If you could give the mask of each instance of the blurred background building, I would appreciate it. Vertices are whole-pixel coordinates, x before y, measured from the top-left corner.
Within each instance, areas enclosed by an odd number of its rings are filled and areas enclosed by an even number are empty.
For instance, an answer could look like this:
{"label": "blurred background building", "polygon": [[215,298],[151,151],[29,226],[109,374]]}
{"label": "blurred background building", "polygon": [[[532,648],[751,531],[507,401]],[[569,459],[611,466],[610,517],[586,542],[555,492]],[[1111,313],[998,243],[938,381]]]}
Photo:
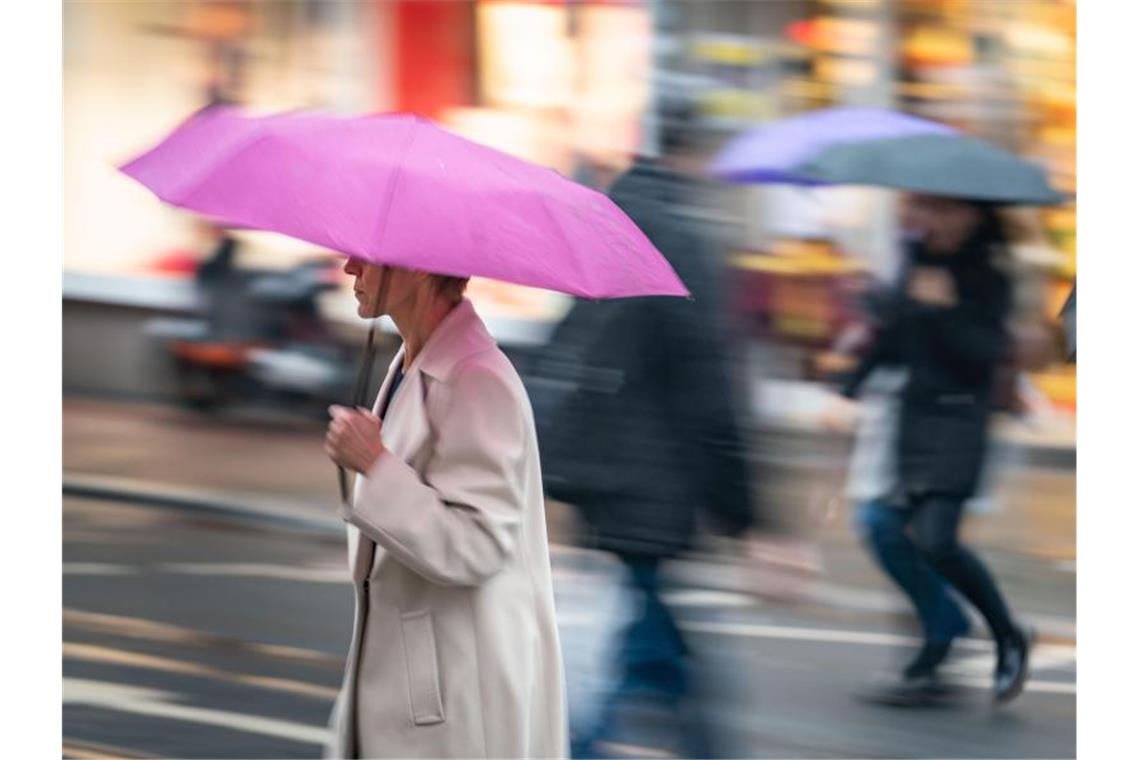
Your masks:
{"label": "blurred background building", "polygon": [[[941,0],[706,2],[603,0],[401,0],[241,2],[223,1],[65,3],[65,297],[149,293],[147,304],[174,308],[186,302],[178,277],[191,269],[200,242],[192,219],[164,206],[114,169],[200,106],[227,101],[264,111],[311,107],[351,112],[412,111],[429,116],[472,138],[585,179],[587,168],[619,169],[633,152],[655,153],[656,107],[673,92],[698,101],[702,127],[719,140],[772,119],[831,105],[858,104],[902,109],[952,124],[1047,164],[1056,187],[1075,189],[1075,3],[1062,0]],[[763,338],[794,351],[788,372],[800,376],[811,363],[811,353],[831,342],[845,318],[845,281],[866,271],[884,276],[896,265],[894,203],[887,192],[844,188],[817,192],[775,187],[727,187],[715,205],[733,245],[740,314]],[[1056,316],[1075,276],[1075,210],[1072,205],[1032,214],[1019,253],[1037,276],[1036,311]],[[477,283],[473,293],[524,337],[538,334],[565,308],[560,298],[499,284]],[[243,233],[243,265],[282,268],[314,254],[307,245],[272,236]],[[1072,406],[1072,375],[1062,368],[1038,379],[1054,402]],[[343,292],[323,299],[324,309],[337,319],[351,318],[351,303]]]}

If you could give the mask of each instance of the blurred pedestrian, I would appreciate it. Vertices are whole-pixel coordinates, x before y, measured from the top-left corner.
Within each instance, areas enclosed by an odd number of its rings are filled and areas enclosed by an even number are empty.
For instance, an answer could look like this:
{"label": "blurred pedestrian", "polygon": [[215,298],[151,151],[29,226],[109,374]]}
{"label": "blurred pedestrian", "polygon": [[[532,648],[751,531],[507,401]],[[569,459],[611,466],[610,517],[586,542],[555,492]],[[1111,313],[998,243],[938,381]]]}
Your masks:
{"label": "blurred pedestrian", "polygon": [[907,197],[903,221],[909,233],[907,265],[899,285],[885,301],[872,343],[842,391],[852,399],[865,387],[874,370],[886,367],[902,371],[895,425],[893,469],[889,492],[865,505],[860,520],[875,558],[911,600],[921,620],[925,640],[915,659],[905,667],[899,680],[879,693],[885,701],[910,701],[941,692],[937,671],[950,651],[953,640],[968,631],[968,621],[938,580],[943,578],[980,611],[989,626],[997,649],[994,690],[997,701],[1007,701],[1019,695],[1027,675],[1032,633],[1015,622],[992,575],[978,557],[960,542],[959,529],[965,504],[978,492],[989,445],[989,423],[1000,366],[1012,352],[1005,325],[1010,309],[1011,282],[1001,268],[1007,242],[994,206],[941,197],[913,195]]}
{"label": "blurred pedestrian", "polygon": [[1077,308],[1076,281],[1074,284],[1059,314],[1062,321],[1066,361],[1071,362],[1076,362]]}
{"label": "blurred pedestrian", "polygon": [[326,754],[333,757],[561,757],[567,754],[567,725],[561,652],[555,614],[538,453],[531,409],[519,377],[463,294],[468,280],[349,260],[343,270],[353,278],[360,317],[391,316],[403,340],[372,411],[333,407],[325,449],[334,462],[357,473],[354,497],[340,509],[349,527],[349,555],[357,591],[355,623],[345,679],[332,716],[333,742]]}
{"label": "blurred pedestrian", "polygon": [[195,285],[206,316],[211,337],[227,337],[234,331],[244,327],[234,313],[244,308],[243,290],[246,284],[238,264],[240,244],[230,231],[205,220],[200,220],[197,226],[209,249],[207,254],[195,270]]}
{"label": "blurred pedestrian", "polygon": [[[952,594],[949,586],[923,558],[906,534],[908,513],[891,500],[897,488],[895,453],[900,397],[907,380],[907,370],[896,366],[880,366],[871,371],[861,388],[857,414],[854,424],[855,440],[848,468],[846,496],[854,508],[854,528],[878,564],[907,591],[919,614],[925,641],[947,643],[969,631],[969,620]],[[914,671],[923,666],[917,659],[904,667],[902,678],[879,679],[860,691],[860,695],[873,701],[908,705],[948,696],[948,691],[928,679],[914,678]],[[866,322],[851,326],[837,350],[846,358],[866,350],[875,324],[881,320],[891,299],[890,287],[876,283],[866,289],[862,299]]]}
{"label": "blurred pedestrian", "polygon": [[589,546],[613,553],[624,565],[637,610],[618,643],[618,683],[604,700],[598,721],[572,742],[575,757],[593,757],[615,733],[622,704],[638,698],[679,716],[686,756],[707,757],[713,754],[695,698],[692,654],[671,611],[662,598],[662,564],[693,545],[700,506],[719,529],[740,536],[752,523],[749,466],[727,359],[727,337],[721,311],[718,253],[692,212],[704,185],[686,172],[700,163],[681,129],[664,130],[665,157],[660,160],[639,158],[612,186],[609,196],[632,218],[669,261],[693,294],[690,300],[642,298],[607,302],[578,300],[555,332],[538,365],[536,396],[545,480],[549,496],[576,506],[582,516]]}

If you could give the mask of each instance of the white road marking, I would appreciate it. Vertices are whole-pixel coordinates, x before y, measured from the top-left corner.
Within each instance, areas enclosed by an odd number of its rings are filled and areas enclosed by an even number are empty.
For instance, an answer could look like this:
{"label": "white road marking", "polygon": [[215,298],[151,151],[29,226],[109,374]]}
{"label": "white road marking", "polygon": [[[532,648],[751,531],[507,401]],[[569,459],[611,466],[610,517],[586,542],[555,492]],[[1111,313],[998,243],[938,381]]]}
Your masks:
{"label": "white road marking", "polygon": [[755,597],[744,593],[725,591],[688,589],[662,593],[663,600],[669,604],[682,607],[756,608],[762,606],[762,602]]}
{"label": "white road marking", "polygon": [[351,581],[347,567],[303,567],[257,563],[162,563],[154,565],[140,565],[105,563],[63,563],[64,575],[139,575],[151,573],[160,573],[205,576],[252,577],[318,583],[343,584]]}
{"label": "white road marking", "polygon": [[156,566],[161,572],[178,573],[192,575],[211,575],[241,577],[255,577],[321,583],[343,584],[351,581],[347,565],[339,565],[335,567],[303,567],[257,563],[165,563]]}
{"label": "white road marking", "polygon": [[320,651],[281,645],[231,639],[209,633],[151,620],[68,609],[63,610],[63,622],[65,626],[74,626],[92,630],[107,632],[125,637],[203,646],[215,646],[222,645],[237,646],[266,656],[338,667],[343,666],[343,659]]}
{"label": "white road marking", "polygon": [[[915,637],[881,632],[787,626],[747,623],[733,623],[714,621],[680,621],[679,626],[684,629],[703,633],[750,637],[791,639],[809,641],[894,646],[919,645],[922,641]],[[979,651],[992,651],[993,643],[980,639],[958,639],[954,646]],[[1070,654],[1075,659],[1075,647],[1070,645],[1040,645],[1034,648],[1034,652],[1050,652],[1057,655]]]}
{"label": "white road marking", "polygon": [[140,570],[137,566],[109,563],[66,563],[62,566],[64,575],[138,575]]}
{"label": "white road marking", "polygon": [[62,756],[71,760],[143,760],[154,756],[144,755],[136,752],[89,741],[83,741],[65,738],[62,747]]}
{"label": "white road marking", "polygon": [[223,711],[170,703],[171,694],[153,689],[85,679],[65,678],[63,682],[63,704],[80,704],[122,712],[221,727],[319,746],[325,744],[328,737],[328,729],[293,722],[229,711]]}
{"label": "white road marking", "polygon": [[[895,634],[835,629],[818,629],[784,626],[689,621],[678,623],[682,629],[705,633],[739,636],[836,643],[896,646],[921,644],[918,638]],[[1076,661],[1076,647],[1064,645],[1039,645],[1033,649],[1035,657],[1039,656],[1047,662]],[[1026,691],[1076,695],[1076,683],[1031,680],[1026,683]],[[957,641],[955,645],[978,651],[992,652],[992,642],[973,639],[966,639]],[[964,685],[989,689],[993,684],[989,679],[968,677],[960,680]]]}
{"label": "white road marking", "polygon": [[[1043,671],[1064,668],[1075,665],[1076,653],[1073,648],[1042,645],[1033,648],[1031,656],[1031,671],[1036,673]],[[988,676],[994,671],[995,655],[992,650],[960,658],[952,658],[946,663],[945,672],[970,676]]]}
{"label": "white road marking", "polygon": [[234,682],[264,689],[315,697],[328,700],[334,699],[338,691],[333,688],[296,680],[234,672],[192,662],[99,646],[69,642],[63,642],[63,658],[147,669]]}
{"label": "white road marking", "polygon": [[560,627],[568,628],[581,627],[591,627],[600,626],[608,620],[607,616],[599,613],[582,611],[584,612],[566,613],[558,613],[557,618],[557,622]]}
{"label": "white road marking", "polygon": [[657,758],[674,758],[679,756],[671,752],[657,748],[639,745],[607,741],[598,743],[598,749],[617,755],[636,757]]}
{"label": "white road marking", "polygon": [[[1076,683],[1033,680],[1028,680],[1025,684],[1024,690],[1028,692],[1050,693],[1055,694],[1076,695]],[[993,680],[986,678],[955,678],[954,682],[970,687],[985,690],[993,689]]]}

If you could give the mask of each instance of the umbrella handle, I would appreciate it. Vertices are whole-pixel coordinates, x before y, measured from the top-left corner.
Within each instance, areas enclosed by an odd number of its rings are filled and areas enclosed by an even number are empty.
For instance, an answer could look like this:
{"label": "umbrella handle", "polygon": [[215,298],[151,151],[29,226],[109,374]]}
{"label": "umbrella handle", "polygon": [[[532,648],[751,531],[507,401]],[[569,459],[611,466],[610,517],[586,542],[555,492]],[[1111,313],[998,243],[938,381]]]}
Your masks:
{"label": "umbrella handle", "polygon": [[[375,349],[374,344],[375,322],[374,320],[369,330],[367,343],[361,365],[359,369],[353,395],[352,409],[355,409],[364,403],[364,398],[370,383],[371,369],[374,362]],[[342,503],[349,504],[349,492],[347,470],[338,464],[338,482]]]}
{"label": "umbrella handle", "polygon": [[349,500],[348,485],[347,473],[345,469],[339,465],[337,466],[338,476],[338,480],[341,499],[343,503],[348,504]]}
{"label": "umbrella handle", "polygon": [[[352,408],[355,409],[363,404],[369,387],[372,369],[375,357],[375,332],[378,318],[372,321],[370,325],[365,349],[361,364],[359,368],[352,398]],[[338,476],[338,482],[341,500],[346,505],[350,503],[347,471],[341,466],[337,464]],[[389,271],[385,268],[380,279],[376,304],[382,303],[387,292],[389,280]]]}

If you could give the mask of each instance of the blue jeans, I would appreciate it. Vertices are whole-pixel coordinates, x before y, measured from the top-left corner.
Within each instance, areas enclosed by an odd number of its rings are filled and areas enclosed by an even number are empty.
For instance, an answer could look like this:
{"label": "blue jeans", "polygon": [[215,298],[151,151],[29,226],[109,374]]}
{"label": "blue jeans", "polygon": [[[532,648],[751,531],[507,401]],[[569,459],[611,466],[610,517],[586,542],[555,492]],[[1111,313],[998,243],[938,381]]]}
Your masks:
{"label": "blue jeans", "polygon": [[920,619],[925,637],[930,643],[946,643],[969,630],[969,620],[951,594],[947,583],[931,565],[926,555],[905,532],[912,515],[909,510],[871,501],[860,506],[856,515],[856,527],[878,564],[897,584],[912,602]]}

